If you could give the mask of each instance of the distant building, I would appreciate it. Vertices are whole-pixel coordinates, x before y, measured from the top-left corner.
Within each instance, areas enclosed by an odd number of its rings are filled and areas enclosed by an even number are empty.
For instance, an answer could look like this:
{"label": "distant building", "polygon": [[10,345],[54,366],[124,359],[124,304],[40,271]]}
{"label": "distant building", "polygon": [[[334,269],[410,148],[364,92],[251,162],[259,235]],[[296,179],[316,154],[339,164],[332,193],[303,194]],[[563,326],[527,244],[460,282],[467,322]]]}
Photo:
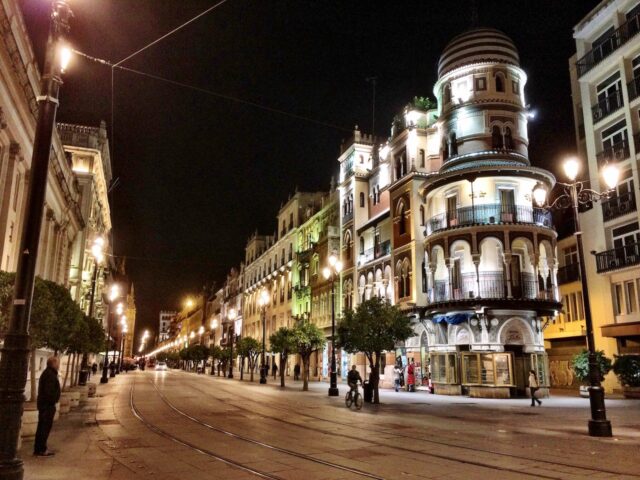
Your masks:
{"label": "distant building", "polygon": [[[576,54],[569,60],[579,156],[586,161],[588,171],[581,172],[591,188],[600,191],[607,189],[599,173],[606,163],[616,163],[621,169],[620,181],[612,197],[581,213],[581,228],[589,234],[584,236],[584,249],[596,348],[604,350],[608,356],[640,352],[640,215],[638,211],[638,198],[640,181],[638,169],[638,156],[640,150],[640,5],[637,0],[607,0],[602,2],[574,27]],[[614,374],[609,374],[603,383],[607,391],[620,387]],[[576,332],[577,340],[584,335],[580,332]]]}
{"label": "distant building", "polygon": [[158,342],[164,342],[170,338],[169,332],[169,328],[171,323],[177,314],[177,312],[173,311],[161,311],[159,315],[158,338]]}

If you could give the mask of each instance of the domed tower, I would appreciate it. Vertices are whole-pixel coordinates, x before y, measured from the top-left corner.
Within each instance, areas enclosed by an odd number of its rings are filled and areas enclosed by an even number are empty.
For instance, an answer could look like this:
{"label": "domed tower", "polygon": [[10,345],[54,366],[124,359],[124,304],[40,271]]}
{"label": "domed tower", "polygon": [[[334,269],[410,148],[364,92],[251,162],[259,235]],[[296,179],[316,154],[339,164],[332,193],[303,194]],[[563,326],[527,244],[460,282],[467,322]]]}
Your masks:
{"label": "domed tower", "polygon": [[520,66],[517,48],[508,36],[493,28],[476,28],[455,37],[446,47],[439,61],[438,81],[433,89],[439,104],[439,125],[442,165],[438,173],[425,181],[423,191],[428,219],[425,223],[425,255],[428,260],[426,322],[427,330],[432,332],[431,370],[436,390],[442,393],[467,393],[473,396],[506,397],[524,393],[527,370],[536,369],[543,386],[549,385],[542,329],[542,318],[555,316],[559,308],[556,275],[556,235],[548,212],[535,207],[531,194],[538,181],[551,188],[555,180],[548,171],[531,166],[528,156],[528,139],[524,89],[527,78]]}

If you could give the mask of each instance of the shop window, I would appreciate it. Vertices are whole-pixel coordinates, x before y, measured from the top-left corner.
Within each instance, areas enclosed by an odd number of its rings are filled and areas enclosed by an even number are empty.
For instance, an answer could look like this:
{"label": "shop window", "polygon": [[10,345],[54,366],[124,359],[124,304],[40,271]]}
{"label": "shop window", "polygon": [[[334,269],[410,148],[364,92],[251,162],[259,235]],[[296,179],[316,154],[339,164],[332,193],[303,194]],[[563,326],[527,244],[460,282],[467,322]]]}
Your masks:
{"label": "shop window", "polygon": [[511,353],[465,353],[462,354],[463,378],[463,384],[468,385],[509,386],[513,386],[513,365]]}
{"label": "shop window", "polygon": [[535,371],[537,376],[538,380],[540,386],[549,386],[548,377],[548,373],[547,356],[543,354],[531,354],[531,369]]}
{"label": "shop window", "polygon": [[456,353],[435,353],[430,356],[431,362],[431,374],[432,382],[446,384],[459,384],[458,371],[458,357]]}

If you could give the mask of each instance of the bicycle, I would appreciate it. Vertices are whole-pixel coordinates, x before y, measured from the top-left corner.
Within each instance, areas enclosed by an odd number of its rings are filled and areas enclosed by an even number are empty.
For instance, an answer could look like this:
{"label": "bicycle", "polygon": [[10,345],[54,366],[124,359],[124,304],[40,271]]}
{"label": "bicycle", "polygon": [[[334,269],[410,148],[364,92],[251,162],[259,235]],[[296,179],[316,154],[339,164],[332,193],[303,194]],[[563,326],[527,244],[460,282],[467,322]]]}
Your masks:
{"label": "bicycle", "polygon": [[359,393],[357,383],[354,389],[350,389],[347,393],[345,397],[345,403],[347,408],[351,408],[352,405],[355,404],[355,409],[360,410],[363,405],[363,399],[361,394]]}

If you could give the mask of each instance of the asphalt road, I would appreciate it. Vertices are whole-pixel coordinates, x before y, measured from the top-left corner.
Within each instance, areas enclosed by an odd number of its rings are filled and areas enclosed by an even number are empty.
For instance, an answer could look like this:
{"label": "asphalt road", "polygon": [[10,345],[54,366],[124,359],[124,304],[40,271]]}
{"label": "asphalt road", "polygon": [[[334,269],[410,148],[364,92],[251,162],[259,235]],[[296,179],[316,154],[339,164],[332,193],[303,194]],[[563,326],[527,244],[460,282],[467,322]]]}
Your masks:
{"label": "asphalt road", "polygon": [[112,479],[290,479],[395,479],[399,478],[482,479],[640,479],[640,401],[608,400],[607,405],[616,437],[609,439],[590,438],[585,434],[589,400],[560,396],[545,400],[542,407],[530,408],[528,400],[485,400],[415,393],[383,391],[380,406],[366,404],[360,412],[345,408],[343,396],[347,388],[341,385],[341,398],[327,398],[325,384],[312,384],[311,392],[301,392],[301,383],[289,384],[283,392],[273,381],[267,386],[175,371],[159,372],[148,371],[123,374],[104,388],[93,410],[88,407],[62,421],[54,429],[50,444],[60,452],[52,459],[27,459],[27,478],[52,480],[73,478]]}

